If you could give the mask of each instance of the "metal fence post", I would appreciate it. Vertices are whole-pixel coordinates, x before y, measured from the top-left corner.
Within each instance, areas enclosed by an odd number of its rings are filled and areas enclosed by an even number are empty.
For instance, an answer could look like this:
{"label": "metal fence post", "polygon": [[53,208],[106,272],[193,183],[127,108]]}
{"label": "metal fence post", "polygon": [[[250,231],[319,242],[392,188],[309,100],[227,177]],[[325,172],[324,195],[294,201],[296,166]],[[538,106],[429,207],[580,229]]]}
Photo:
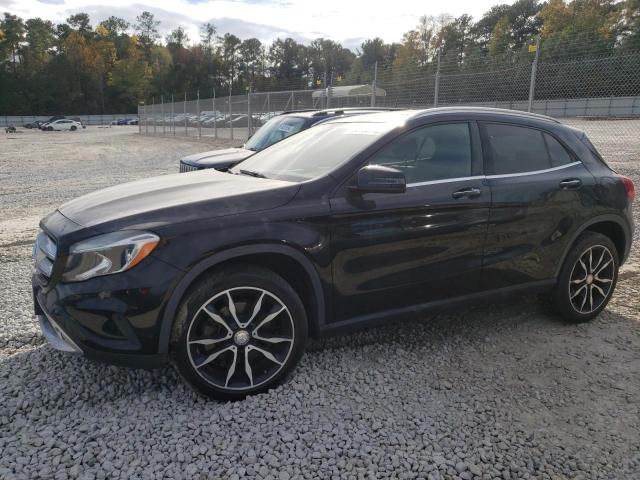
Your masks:
{"label": "metal fence post", "polygon": [[185,90],[184,97],[183,107],[184,113],[184,118],[185,136],[189,137],[188,136],[188,123],[187,119],[186,102],[187,94]]}
{"label": "metal fence post", "polygon": [[197,96],[196,107],[198,118],[198,139],[201,139],[201,120],[200,101],[199,90],[197,90]]}
{"label": "metal fence post", "polygon": [[536,48],[534,60],[532,64],[530,82],[529,97],[528,108],[528,112],[532,112],[535,92],[535,84],[537,72],[537,68],[540,48],[541,36],[539,35],[536,41]]}
{"label": "metal fence post", "polygon": [[233,120],[232,103],[232,87],[230,84],[228,103],[229,116],[230,130],[230,139],[233,140],[234,138]]}
{"label": "metal fence post", "polygon": [[157,122],[155,110],[155,97],[152,97],[152,103],[153,123],[153,134],[156,135],[157,131]]}
{"label": "metal fence post", "polygon": [[146,110],[148,106],[145,102],[145,111],[144,109],[145,115],[145,130],[147,137],[149,134],[149,123],[148,125],[149,120],[149,116],[147,110]]}
{"label": "metal fence post", "polygon": [[167,135],[166,134],[166,128],[164,110],[164,99],[162,94],[161,97],[161,112],[162,120],[163,132],[163,136]]}
{"label": "metal fence post", "polygon": [[176,136],[175,135],[175,109],[174,100],[174,96],[172,93],[171,98],[171,129],[172,135]]}
{"label": "metal fence post", "polygon": [[440,74],[440,66],[441,54],[441,50],[442,49],[438,48],[437,59],[437,67],[435,76],[434,95],[433,106],[436,107],[438,106],[439,98]]}
{"label": "metal fence post", "polygon": [[268,119],[272,118],[271,117],[271,111],[270,96],[270,92],[267,92],[267,103]]}
{"label": "metal fence post", "polygon": [[[143,111],[144,108],[145,107],[139,104],[138,107],[138,120],[139,134],[142,134],[141,111]],[[87,122],[88,124],[88,121]]]}
{"label": "metal fence post", "polygon": [[213,90],[212,105],[214,116],[214,138],[216,139],[218,138],[217,125],[217,121],[216,100],[216,92],[214,87]]}
{"label": "metal fence post", "polygon": [[252,128],[251,106],[251,91],[249,88],[247,96],[247,139],[251,136]]}
{"label": "metal fence post", "polygon": [[372,85],[371,106],[371,107],[375,107],[376,101],[377,76],[378,64],[377,60],[374,65],[374,75]]}

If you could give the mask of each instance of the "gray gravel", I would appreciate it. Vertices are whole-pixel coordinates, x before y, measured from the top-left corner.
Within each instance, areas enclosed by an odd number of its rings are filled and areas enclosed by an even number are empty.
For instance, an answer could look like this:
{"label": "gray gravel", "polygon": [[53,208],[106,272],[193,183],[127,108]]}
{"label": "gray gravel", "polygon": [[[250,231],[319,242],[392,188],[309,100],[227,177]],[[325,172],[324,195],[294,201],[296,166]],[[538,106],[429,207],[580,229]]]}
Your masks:
{"label": "gray gravel", "polygon": [[[107,366],[59,353],[44,344],[33,320],[29,289],[30,245],[39,217],[66,199],[93,189],[142,176],[176,171],[179,154],[200,151],[204,145],[196,141],[140,138],[124,126],[118,129],[88,129],[77,134],[32,132],[0,138],[0,186],[2,206],[0,225],[0,442],[0,478],[295,478],[554,479],[637,478],[640,467],[640,346],[639,257],[636,250],[623,271],[616,295],[607,310],[592,323],[577,326],[561,323],[535,298],[517,298],[508,303],[480,305],[457,312],[312,343],[289,382],[271,392],[236,403],[218,403],[204,400],[185,387],[171,368],[149,372]],[[614,158],[618,169],[640,182],[640,144],[633,155]]]}

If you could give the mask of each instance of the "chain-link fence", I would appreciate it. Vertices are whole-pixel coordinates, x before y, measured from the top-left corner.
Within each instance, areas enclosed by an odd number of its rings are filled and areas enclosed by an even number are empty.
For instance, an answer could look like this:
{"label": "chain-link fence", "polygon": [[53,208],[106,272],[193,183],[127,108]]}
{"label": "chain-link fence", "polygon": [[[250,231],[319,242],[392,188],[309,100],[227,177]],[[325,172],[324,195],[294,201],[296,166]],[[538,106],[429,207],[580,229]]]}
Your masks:
{"label": "chain-link fence", "polygon": [[539,47],[534,53],[507,64],[481,65],[472,69],[465,65],[435,62],[420,66],[373,68],[366,76],[370,81],[355,85],[335,85],[320,89],[256,92],[233,96],[187,99],[186,93],[179,101],[174,97],[139,107],[140,133],[244,140],[273,116],[286,111],[356,107],[428,108],[438,106],[467,105],[494,107],[534,112],[551,116],[586,130],[600,147],[606,148],[608,135],[627,135],[631,138],[640,134],[640,52],[612,53],[587,58],[559,60],[541,60]]}

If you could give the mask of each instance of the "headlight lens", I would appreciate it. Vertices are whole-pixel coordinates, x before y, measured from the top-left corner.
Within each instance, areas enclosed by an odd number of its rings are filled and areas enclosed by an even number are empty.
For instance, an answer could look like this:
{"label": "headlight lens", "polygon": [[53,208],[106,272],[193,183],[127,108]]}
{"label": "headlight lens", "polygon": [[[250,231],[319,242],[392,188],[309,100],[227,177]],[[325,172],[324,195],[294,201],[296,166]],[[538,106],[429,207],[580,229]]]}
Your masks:
{"label": "headlight lens", "polygon": [[131,268],[148,256],[158,244],[160,238],[153,233],[138,231],[120,231],[90,238],[72,245],[70,250],[62,280],[66,282],[76,282],[86,280],[94,277],[122,272]]}

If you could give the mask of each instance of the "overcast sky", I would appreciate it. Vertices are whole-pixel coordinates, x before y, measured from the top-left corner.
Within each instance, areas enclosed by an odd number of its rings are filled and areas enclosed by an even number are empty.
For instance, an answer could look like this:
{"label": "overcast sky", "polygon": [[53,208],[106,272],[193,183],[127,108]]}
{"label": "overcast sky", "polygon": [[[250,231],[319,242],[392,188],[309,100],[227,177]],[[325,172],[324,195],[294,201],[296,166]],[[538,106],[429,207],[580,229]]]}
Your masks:
{"label": "overcast sky", "polygon": [[136,16],[145,10],[152,12],[162,23],[160,27],[163,36],[172,29],[183,25],[193,42],[199,38],[199,27],[208,20],[218,28],[218,34],[229,32],[243,38],[256,37],[267,43],[276,38],[289,36],[304,42],[320,37],[333,39],[352,49],[358,46],[364,39],[378,36],[389,42],[401,40],[402,34],[415,26],[420,16],[447,13],[457,16],[467,12],[477,19],[495,3],[505,3],[505,0],[458,0],[438,1],[395,0],[387,1],[361,0],[167,0],[134,3],[124,0],[111,0],[101,3],[91,0],[0,0],[0,11],[8,11],[24,18],[39,17],[57,22],[63,21],[70,15],[81,11],[90,13],[93,26],[111,15],[119,16],[133,23]]}

